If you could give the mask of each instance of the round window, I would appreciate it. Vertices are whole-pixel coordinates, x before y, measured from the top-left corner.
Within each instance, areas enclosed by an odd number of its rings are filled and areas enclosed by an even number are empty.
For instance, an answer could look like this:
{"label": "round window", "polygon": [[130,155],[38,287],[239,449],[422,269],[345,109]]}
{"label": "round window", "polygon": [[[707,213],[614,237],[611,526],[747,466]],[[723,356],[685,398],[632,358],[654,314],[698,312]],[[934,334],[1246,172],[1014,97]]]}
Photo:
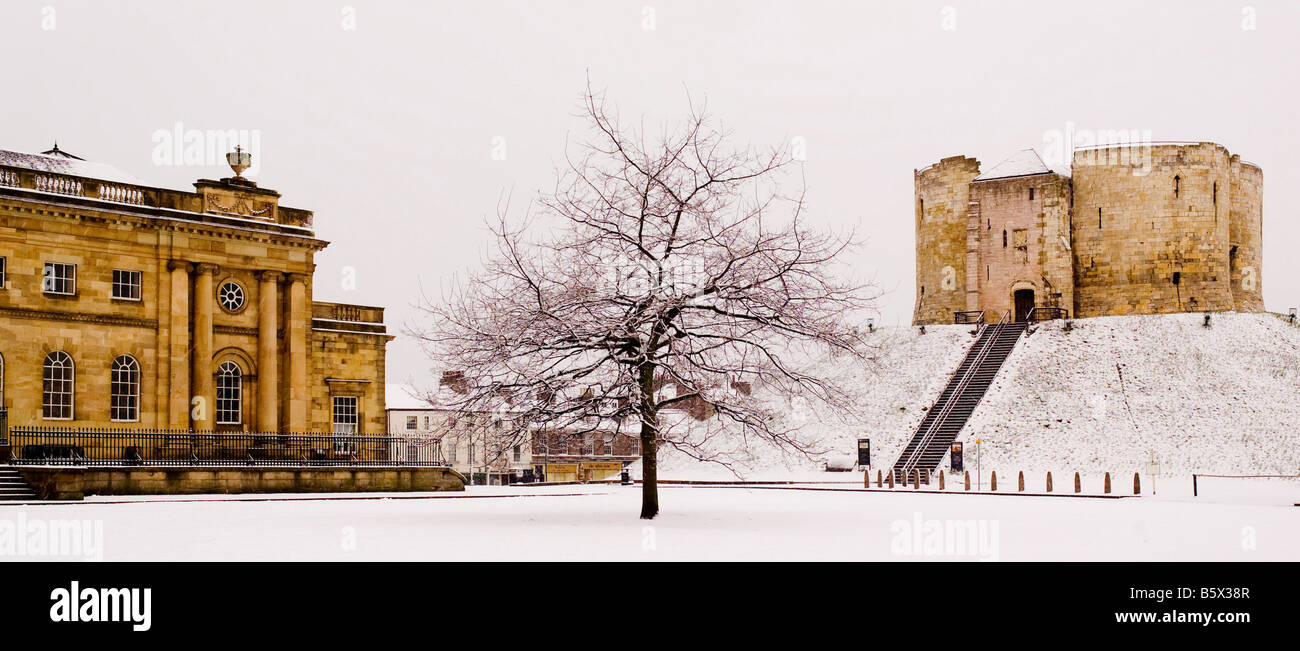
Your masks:
{"label": "round window", "polygon": [[221,285],[218,291],[218,300],[220,305],[226,310],[232,312],[236,312],[242,309],[245,303],[245,294],[243,288],[232,280]]}

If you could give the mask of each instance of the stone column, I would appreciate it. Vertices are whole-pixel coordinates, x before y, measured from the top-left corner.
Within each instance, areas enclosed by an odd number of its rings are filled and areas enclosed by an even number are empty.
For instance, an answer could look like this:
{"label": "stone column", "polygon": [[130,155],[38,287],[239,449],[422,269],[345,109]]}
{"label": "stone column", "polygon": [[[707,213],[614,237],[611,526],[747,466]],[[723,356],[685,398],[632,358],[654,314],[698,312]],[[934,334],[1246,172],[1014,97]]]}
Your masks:
{"label": "stone column", "polygon": [[259,290],[258,379],[257,430],[263,432],[275,432],[279,430],[278,338],[278,284],[283,277],[283,273],[272,271],[263,271],[258,276],[260,282]]}
{"label": "stone column", "polygon": [[195,278],[193,300],[193,346],[191,360],[191,390],[193,397],[201,399],[196,407],[191,409],[191,428],[198,431],[209,431],[214,429],[215,409],[215,396],[214,375],[212,367],[213,349],[213,306],[216,302],[213,280],[218,268],[215,264],[200,263],[195,265]]}
{"label": "stone column", "polygon": [[189,425],[190,374],[189,367],[190,348],[189,331],[189,294],[190,284],[189,275],[192,265],[186,261],[173,260],[168,262],[171,284],[169,357],[171,366],[168,427],[174,429],[186,429]]}
{"label": "stone column", "polygon": [[287,414],[287,426],[291,432],[305,432],[308,428],[308,408],[310,397],[307,375],[307,336],[311,317],[307,300],[306,285],[309,278],[306,274],[288,274],[288,321],[285,325],[287,344],[288,395]]}

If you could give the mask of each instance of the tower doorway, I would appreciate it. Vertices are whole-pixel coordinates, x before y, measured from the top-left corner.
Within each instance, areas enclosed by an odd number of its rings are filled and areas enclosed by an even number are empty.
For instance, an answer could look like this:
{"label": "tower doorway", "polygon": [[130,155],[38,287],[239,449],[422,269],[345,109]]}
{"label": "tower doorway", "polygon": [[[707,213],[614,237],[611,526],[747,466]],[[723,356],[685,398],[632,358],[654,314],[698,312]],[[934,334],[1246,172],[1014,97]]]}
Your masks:
{"label": "tower doorway", "polygon": [[1016,322],[1027,321],[1029,313],[1035,306],[1035,291],[1032,289],[1019,289],[1014,291],[1013,295],[1014,305],[1014,319]]}

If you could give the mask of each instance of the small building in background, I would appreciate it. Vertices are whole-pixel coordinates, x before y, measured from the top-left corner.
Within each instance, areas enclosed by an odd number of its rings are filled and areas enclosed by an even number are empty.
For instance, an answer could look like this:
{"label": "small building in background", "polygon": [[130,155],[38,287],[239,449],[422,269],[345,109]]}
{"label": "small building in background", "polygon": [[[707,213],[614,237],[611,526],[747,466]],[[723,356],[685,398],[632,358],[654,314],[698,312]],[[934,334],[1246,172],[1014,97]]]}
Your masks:
{"label": "small building in background", "polygon": [[393,401],[387,411],[387,432],[391,435],[427,441],[426,447],[433,447],[440,458],[477,485],[502,485],[532,481],[531,458],[528,441],[512,441],[507,427],[509,415],[479,412],[462,412],[449,406],[463,390],[454,377],[445,373],[438,394],[422,398],[412,387],[391,384],[387,389],[388,399]]}
{"label": "small building in background", "polygon": [[588,428],[569,428],[565,430],[535,431],[532,436],[533,474],[551,482],[576,481],[597,481],[616,477],[628,465],[640,459],[640,443],[637,435],[607,427],[588,430]]}
{"label": "small building in background", "polygon": [[428,440],[443,460],[476,484],[501,485],[517,483],[595,481],[616,477],[629,464],[639,459],[640,449],[638,437],[616,427],[573,427],[562,430],[533,430],[524,441],[511,436],[512,428],[510,413],[466,412],[451,407],[465,391],[462,374],[450,371],[443,374],[437,394],[424,397],[410,387],[390,384],[387,391],[387,432],[391,435]]}

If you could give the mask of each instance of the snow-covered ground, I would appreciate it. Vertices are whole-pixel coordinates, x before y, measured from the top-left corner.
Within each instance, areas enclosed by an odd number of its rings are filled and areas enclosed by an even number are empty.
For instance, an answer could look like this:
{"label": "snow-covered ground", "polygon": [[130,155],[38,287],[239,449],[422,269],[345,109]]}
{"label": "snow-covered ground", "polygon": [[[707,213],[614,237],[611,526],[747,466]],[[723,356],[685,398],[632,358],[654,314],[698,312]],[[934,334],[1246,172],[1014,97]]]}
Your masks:
{"label": "snow-covered ground", "polygon": [[[755,446],[737,462],[743,478],[804,482],[796,486],[663,486],[661,516],[649,524],[638,519],[640,488],[612,484],[530,487],[470,487],[465,493],[366,495],[359,494],[93,498],[81,503],[0,504],[0,560],[49,558],[8,548],[15,530],[83,523],[103,537],[88,556],[106,560],[653,560],[1300,560],[1294,541],[1300,536],[1300,479],[1256,480],[1202,478],[1194,498],[1190,473],[1295,474],[1300,472],[1300,329],[1272,315],[1215,314],[1209,330],[1197,314],[1076,320],[1068,332],[1060,322],[1039,325],[1019,343],[962,436],[977,490],[997,471],[999,494],[966,493],[959,477],[947,476],[946,493],[863,491],[861,472],[823,473],[821,462]],[[812,360],[851,388],[862,419],[837,423],[793,401],[782,418],[803,420],[816,444],[836,454],[852,454],[859,436],[872,439],[874,467],[889,468],[972,341],[970,326],[938,326],[921,335],[913,328],[882,329],[873,335],[879,358],[870,366],[850,364],[846,357]],[[736,479],[730,472],[665,451],[661,464],[664,479]],[[1113,475],[1112,498],[1071,497],[1076,470],[1085,494],[1101,495],[1103,471]],[[1027,493],[1042,493],[1047,470],[1053,471],[1054,496],[1017,495],[1016,475],[1024,470]],[[1145,468],[1152,451],[1162,467],[1154,483]],[[1141,496],[1132,498],[1133,472],[1142,471]]]}
{"label": "snow-covered ground", "polygon": [[[17,524],[72,522],[103,523],[98,557],[110,561],[234,560],[593,560],[669,561],[674,560],[1197,560],[1300,560],[1294,541],[1300,533],[1296,485],[1276,491],[1224,491],[1217,500],[1176,496],[1112,499],[864,492],[850,489],[806,490],[723,487],[664,487],[661,492],[662,516],[649,523],[637,519],[640,488],[614,485],[561,486],[537,488],[473,487],[463,494],[400,494],[404,499],[317,499],[299,495],[283,501],[215,497],[181,502],[131,498],[126,504],[100,499],[75,504],[0,505],[0,532]],[[19,560],[45,560],[29,554],[15,556]]]}
{"label": "snow-covered ground", "polygon": [[[1211,329],[1204,328],[1202,314],[1114,317],[1075,320],[1069,332],[1060,321],[1037,325],[1021,340],[958,440],[965,441],[967,467],[973,469],[978,453],[984,471],[997,470],[1004,481],[1018,471],[1055,473],[1058,487],[1075,472],[1096,475],[1109,471],[1118,479],[1146,469],[1153,452],[1168,480],[1190,482],[1190,473],[1249,474],[1300,474],[1300,339],[1300,329],[1271,314],[1213,314]],[[882,328],[876,334],[880,355],[875,365],[858,367],[832,357],[818,362],[826,372],[847,380],[864,415],[858,424],[820,423],[816,413],[808,414],[809,426],[822,448],[852,455],[859,437],[871,438],[874,467],[891,467],[971,343],[970,326],[931,326],[923,336],[914,328]],[[835,479],[835,473],[820,473],[821,463],[758,445],[738,468],[744,479]],[[667,452],[661,462],[664,478],[715,479],[733,477],[728,471]]]}

